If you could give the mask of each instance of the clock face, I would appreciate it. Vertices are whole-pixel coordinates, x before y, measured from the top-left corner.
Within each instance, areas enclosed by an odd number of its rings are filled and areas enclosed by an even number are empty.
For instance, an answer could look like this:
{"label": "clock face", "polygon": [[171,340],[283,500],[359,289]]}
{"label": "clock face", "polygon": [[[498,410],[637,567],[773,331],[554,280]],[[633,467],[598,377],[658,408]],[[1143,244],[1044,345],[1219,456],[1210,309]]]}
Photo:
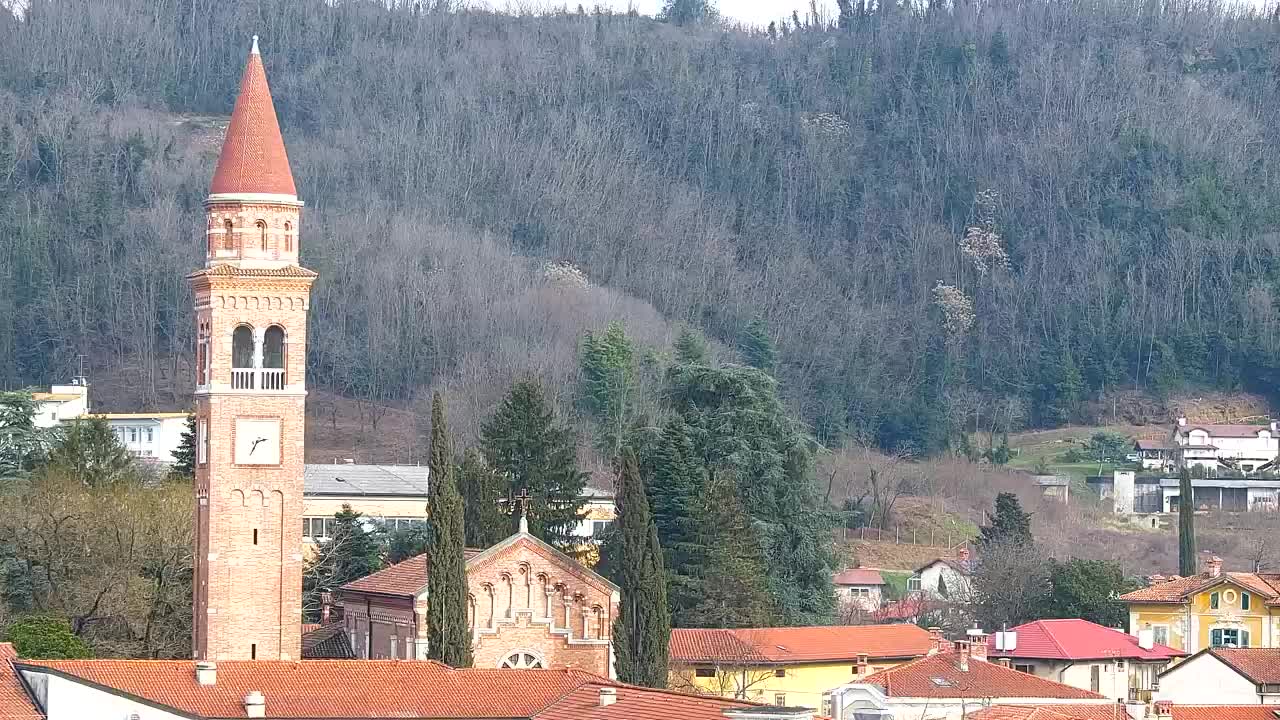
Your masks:
{"label": "clock face", "polygon": [[235,429],[235,465],[278,465],[280,461],[280,419],[237,418]]}

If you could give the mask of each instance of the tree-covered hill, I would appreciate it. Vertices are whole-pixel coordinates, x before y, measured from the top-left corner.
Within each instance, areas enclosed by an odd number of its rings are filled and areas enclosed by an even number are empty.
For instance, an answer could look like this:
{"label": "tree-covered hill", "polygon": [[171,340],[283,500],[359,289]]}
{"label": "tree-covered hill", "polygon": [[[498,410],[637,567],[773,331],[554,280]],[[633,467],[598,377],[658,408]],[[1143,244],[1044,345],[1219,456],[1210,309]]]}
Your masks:
{"label": "tree-covered hill", "polygon": [[[305,211],[303,261],[321,273],[314,302],[311,365],[317,386],[366,401],[399,402],[435,384],[480,397],[525,371],[564,385],[574,374],[574,346],[582,330],[617,318],[657,344],[672,324],[691,323],[730,346],[773,344],[781,385],[796,410],[828,445],[854,435],[894,449],[937,450],[963,427],[1004,428],[1071,421],[1088,397],[1132,385],[1162,396],[1188,385],[1273,390],[1278,374],[1280,267],[1280,125],[1280,23],[1270,16],[1229,13],[1211,3],[1092,0],[847,4],[838,23],[790,22],[753,34],[701,22],[681,26],[628,15],[571,13],[521,17],[373,0],[33,0],[21,21],[0,11],[0,385],[44,383],[67,376],[84,353],[98,373],[129,372],[140,403],[169,402],[166,378],[184,377],[191,331],[184,273],[201,261],[202,207],[217,148],[217,121],[173,119],[228,113],[252,33],[259,34]],[[580,267],[591,289],[566,293],[562,262]]]}

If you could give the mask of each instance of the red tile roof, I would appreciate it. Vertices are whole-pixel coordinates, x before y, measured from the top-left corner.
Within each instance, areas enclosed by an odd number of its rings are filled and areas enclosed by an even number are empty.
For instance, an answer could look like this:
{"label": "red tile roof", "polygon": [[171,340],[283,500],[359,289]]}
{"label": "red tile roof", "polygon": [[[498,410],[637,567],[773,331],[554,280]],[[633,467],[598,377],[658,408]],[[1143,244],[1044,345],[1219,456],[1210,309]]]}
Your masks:
{"label": "red tile roof", "polygon": [[[427,554],[423,553],[341,586],[340,590],[372,593],[389,595],[414,596],[427,587]],[[468,548],[464,550],[464,558],[468,560],[480,554],[479,550]]]}
{"label": "red tile roof", "polygon": [[1156,643],[1150,651],[1139,647],[1137,638],[1121,631],[1109,628],[1081,619],[1051,619],[1031,622],[1009,629],[1017,633],[1014,651],[996,651],[994,635],[988,639],[988,655],[993,656],[1066,660],[1083,660],[1109,658],[1161,661],[1183,656],[1187,653]]}
{"label": "red tile roof", "polygon": [[[584,684],[538,713],[533,720],[724,720],[723,710],[732,707],[750,707],[754,704],[710,696],[690,695],[669,691],[599,682]],[[617,702],[611,706],[599,707],[599,692],[602,687],[617,687]]]}
{"label": "red tile roof", "polygon": [[[665,720],[719,720],[723,708],[750,706],[746,703],[711,697],[695,697],[619,684],[579,670],[453,669],[432,661],[323,660],[294,662],[268,661],[231,661],[218,663],[215,685],[198,686],[192,661],[87,660],[22,662],[19,667],[33,671],[49,671],[198,717],[215,718],[244,717],[243,697],[252,690],[263,693],[267,718],[352,719],[377,718],[532,718],[538,720],[654,718]],[[599,708],[599,688],[617,687],[617,704]]]}
{"label": "red tile roof", "polygon": [[1260,432],[1266,431],[1270,434],[1270,427],[1265,425],[1215,424],[1190,424],[1177,428],[1186,435],[1195,430],[1204,430],[1212,437],[1247,438],[1256,438]]}
{"label": "red tile roof", "polygon": [[833,584],[838,585],[885,585],[882,575],[878,571],[864,568],[850,568],[837,573],[833,578]]}
{"label": "red tile roof", "polygon": [[1225,572],[1216,577],[1211,576],[1207,573],[1202,573],[1148,586],[1120,596],[1120,600],[1133,603],[1181,603],[1190,596],[1220,583],[1229,581],[1264,598],[1268,604],[1277,604],[1280,600],[1280,575],[1237,572]]}
{"label": "red tile roof", "polygon": [[237,193],[260,193],[296,196],[296,190],[263,65],[255,37],[253,48],[241,80],[240,88],[210,188],[210,194]]}
{"label": "red tile roof", "polygon": [[1068,703],[1044,705],[1007,705],[990,707],[968,715],[969,720],[1131,720],[1123,704],[1113,703],[1089,705]]}
{"label": "red tile roof", "polygon": [[1280,649],[1272,648],[1212,648],[1207,651],[1218,658],[1255,684],[1280,684]]}
{"label": "red tile roof", "polygon": [[44,717],[35,707],[13,668],[11,663],[18,657],[11,643],[0,643],[0,720],[40,720]]}
{"label": "red tile roof", "polygon": [[967,672],[959,669],[959,653],[947,651],[874,673],[863,681],[881,687],[886,695],[892,697],[963,698],[1044,698],[1067,699],[1103,699],[1101,695],[1072,687],[981,660],[969,659]]}
{"label": "red tile roof", "polygon": [[672,629],[669,653],[672,661],[687,664],[731,663],[736,664],[778,664],[838,660],[855,660],[861,653],[873,658],[907,658],[923,656],[933,648],[932,638],[927,631],[914,625],[866,625],[777,628],[698,629]]}
{"label": "red tile roof", "polygon": [[355,655],[348,640],[343,622],[340,620],[326,625],[312,624],[303,626],[302,643],[302,659],[356,659]]}
{"label": "red tile roof", "polygon": [[1277,720],[1276,712],[1279,708],[1273,705],[1238,705],[1234,706],[1226,705],[1173,705],[1172,710],[1172,720]]}

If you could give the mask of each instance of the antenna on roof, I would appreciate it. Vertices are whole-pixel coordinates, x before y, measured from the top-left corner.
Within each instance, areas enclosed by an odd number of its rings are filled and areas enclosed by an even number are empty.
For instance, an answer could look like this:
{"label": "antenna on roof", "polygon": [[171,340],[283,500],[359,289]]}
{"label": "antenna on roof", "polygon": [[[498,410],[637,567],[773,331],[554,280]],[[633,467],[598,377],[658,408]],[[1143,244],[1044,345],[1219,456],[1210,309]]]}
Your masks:
{"label": "antenna on roof", "polygon": [[253,45],[252,43],[251,54],[259,55],[258,39],[258,35],[253,35],[252,37]]}

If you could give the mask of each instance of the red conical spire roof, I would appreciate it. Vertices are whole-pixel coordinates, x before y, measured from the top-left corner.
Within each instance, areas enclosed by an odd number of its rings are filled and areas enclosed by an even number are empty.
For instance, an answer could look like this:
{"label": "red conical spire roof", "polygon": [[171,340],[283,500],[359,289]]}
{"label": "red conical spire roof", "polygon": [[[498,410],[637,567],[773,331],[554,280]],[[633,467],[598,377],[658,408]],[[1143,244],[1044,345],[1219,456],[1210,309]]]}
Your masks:
{"label": "red conical spire roof", "polygon": [[241,82],[240,88],[210,189],[211,194],[257,193],[296,196],[296,190],[255,35],[253,45]]}

